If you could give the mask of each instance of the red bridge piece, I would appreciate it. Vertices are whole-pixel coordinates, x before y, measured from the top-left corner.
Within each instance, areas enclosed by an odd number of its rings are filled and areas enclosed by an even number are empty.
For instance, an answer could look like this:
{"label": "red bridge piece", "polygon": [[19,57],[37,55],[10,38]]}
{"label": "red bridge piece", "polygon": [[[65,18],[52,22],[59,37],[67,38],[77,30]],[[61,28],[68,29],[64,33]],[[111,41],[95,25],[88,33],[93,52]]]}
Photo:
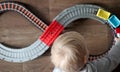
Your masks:
{"label": "red bridge piece", "polygon": [[53,21],[50,25],[41,36],[40,39],[42,41],[47,45],[50,46],[59,35],[64,29],[64,28],[61,24],[56,21]]}

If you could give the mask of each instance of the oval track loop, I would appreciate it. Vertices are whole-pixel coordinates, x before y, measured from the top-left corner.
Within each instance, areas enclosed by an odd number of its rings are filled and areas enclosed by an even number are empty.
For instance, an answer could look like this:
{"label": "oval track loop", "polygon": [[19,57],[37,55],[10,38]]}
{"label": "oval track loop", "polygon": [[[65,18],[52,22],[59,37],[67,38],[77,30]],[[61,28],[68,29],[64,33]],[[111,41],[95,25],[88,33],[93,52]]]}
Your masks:
{"label": "oval track loop", "polygon": [[[39,39],[38,40],[34,42],[34,43],[27,47],[20,49],[15,48],[17,49],[15,49],[8,47],[5,46],[0,43],[0,59],[1,59],[11,62],[23,62],[31,60],[43,54],[49,47],[45,44]],[[25,17],[36,26],[42,30],[43,32],[48,26],[38,18],[32,13],[24,7],[21,5],[17,3],[11,2],[3,2],[5,3],[0,3],[0,12],[11,11],[15,11],[19,13]]]}
{"label": "oval track loop", "polygon": [[[101,18],[96,15],[99,9],[104,9],[100,7],[99,6],[86,4],[80,4],[82,5],[77,5],[66,9],[58,15],[55,17],[57,18],[53,19],[65,27],[71,23],[72,22],[78,19],[84,18],[88,18],[96,20],[102,23],[103,24],[109,24],[109,22],[108,21]],[[95,55],[90,55],[90,56],[89,60],[92,61],[92,60],[100,58],[106,55],[108,53],[106,52],[100,55],[97,55],[93,56]]]}

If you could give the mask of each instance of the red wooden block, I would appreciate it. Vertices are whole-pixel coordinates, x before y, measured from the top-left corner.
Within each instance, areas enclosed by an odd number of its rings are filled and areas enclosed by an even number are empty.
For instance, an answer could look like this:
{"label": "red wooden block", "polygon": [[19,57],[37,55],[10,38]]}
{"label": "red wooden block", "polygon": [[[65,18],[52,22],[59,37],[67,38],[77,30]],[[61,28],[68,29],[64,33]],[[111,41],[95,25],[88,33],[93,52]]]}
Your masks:
{"label": "red wooden block", "polygon": [[56,21],[53,21],[50,25],[41,36],[40,39],[42,41],[49,46],[50,46],[59,35],[63,30],[64,28],[61,24]]}
{"label": "red wooden block", "polygon": [[117,36],[118,37],[120,38],[120,27],[119,27],[115,29]]}
{"label": "red wooden block", "polygon": [[120,27],[119,27],[115,29],[116,31],[116,33],[120,33]]}

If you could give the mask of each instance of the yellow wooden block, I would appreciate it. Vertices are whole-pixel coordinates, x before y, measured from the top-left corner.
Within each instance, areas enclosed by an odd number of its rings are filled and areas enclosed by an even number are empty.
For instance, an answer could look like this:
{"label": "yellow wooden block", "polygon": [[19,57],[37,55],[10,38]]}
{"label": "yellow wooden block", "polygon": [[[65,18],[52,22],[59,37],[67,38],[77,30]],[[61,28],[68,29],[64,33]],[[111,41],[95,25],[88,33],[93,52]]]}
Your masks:
{"label": "yellow wooden block", "polygon": [[108,19],[111,13],[106,11],[102,9],[99,9],[96,16],[97,16],[105,20],[109,20]]}

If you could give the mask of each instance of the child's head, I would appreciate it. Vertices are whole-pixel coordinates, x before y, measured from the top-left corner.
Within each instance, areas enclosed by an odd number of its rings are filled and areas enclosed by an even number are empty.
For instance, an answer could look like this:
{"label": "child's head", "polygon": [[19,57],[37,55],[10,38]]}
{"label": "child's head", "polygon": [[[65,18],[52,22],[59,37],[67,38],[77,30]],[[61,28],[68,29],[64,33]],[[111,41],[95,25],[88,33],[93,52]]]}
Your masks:
{"label": "child's head", "polygon": [[79,33],[71,31],[72,32],[67,32],[59,36],[55,41],[52,47],[51,52],[51,58],[52,62],[55,66],[55,67],[59,68],[64,71],[67,72],[77,72],[77,71],[79,72],[80,69],[83,68],[84,64],[85,65],[87,58],[88,53],[86,47],[86,45],[83,38]]}

